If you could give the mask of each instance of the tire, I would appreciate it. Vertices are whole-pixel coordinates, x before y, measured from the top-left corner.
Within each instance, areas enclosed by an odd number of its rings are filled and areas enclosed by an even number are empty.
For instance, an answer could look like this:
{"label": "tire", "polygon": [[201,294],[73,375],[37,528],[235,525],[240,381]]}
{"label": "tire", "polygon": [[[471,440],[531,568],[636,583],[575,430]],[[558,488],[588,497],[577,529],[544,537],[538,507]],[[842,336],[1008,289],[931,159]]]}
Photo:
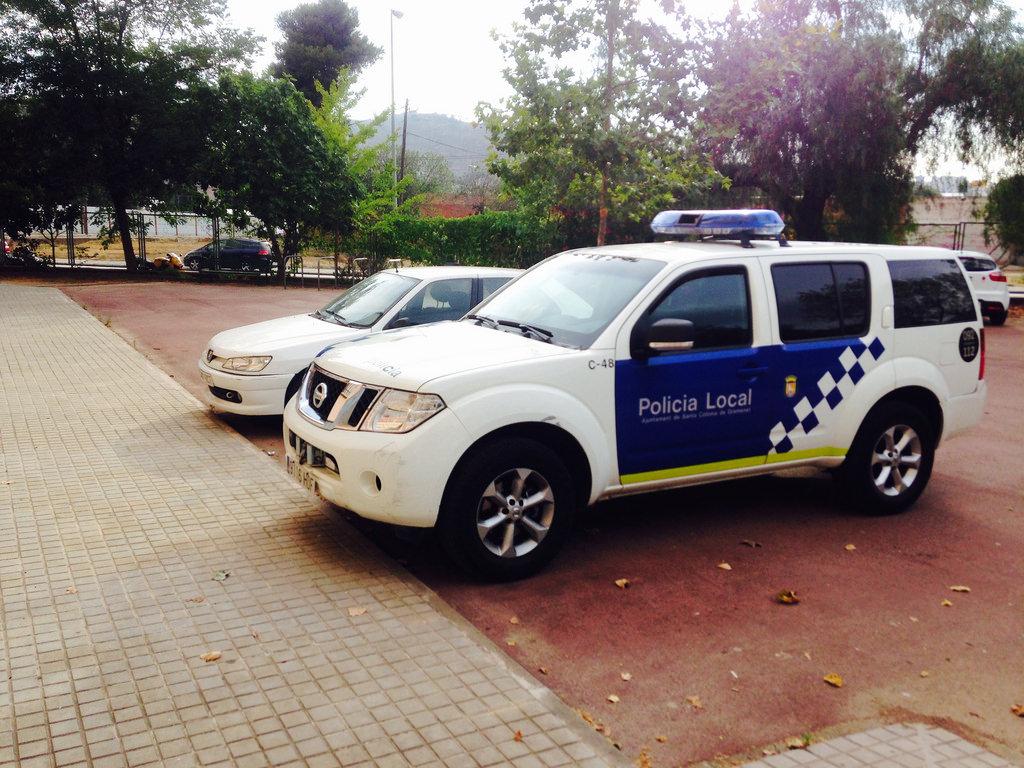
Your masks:
{"label": "tire", "polygon": [[[571,474],[555,451],[538,441],[522,438],[504,438],[482,445],[458,465],[449,480],[442,503],[437,527],[442,547],[456,564],[472,574],[494,582],[516,580],[536,573],[555,556],[569,534],[578,501]],[[522,503],[539,496],[539,500],[530,506]],[[485,529],[480,523],[491,524]]]}
{"label": "tire", "polygon": [[1002,309],[991,311],[988,316],[990,324],[994,326],[1003,326],[1008,316],[1008,310]]}
{"label": "tire", "polygon": [[283,406],[286,407],[289,402],[299,389],[306,374],[306,369],[293,376],[286,389]]}
{"label": "tire", "polygon": [[863,514],[878,516],[897,514],[909,508],[920,496],[929,481],[933,465],[937,434],[936,428],[920,410],[912,404],[900,401],[890,401],[876,406],[865,419],[838,474],[845,498],[852,507]]}

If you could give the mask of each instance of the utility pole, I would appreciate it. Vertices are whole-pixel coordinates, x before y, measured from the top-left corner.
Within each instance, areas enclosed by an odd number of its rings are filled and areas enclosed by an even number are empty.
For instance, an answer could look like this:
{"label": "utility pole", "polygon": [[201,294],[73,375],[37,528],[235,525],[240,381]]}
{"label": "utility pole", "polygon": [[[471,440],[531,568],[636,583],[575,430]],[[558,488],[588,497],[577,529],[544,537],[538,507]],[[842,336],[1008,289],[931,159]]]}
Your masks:
{"label": "utility pole", "polygon": [[405,106],[402,128],[401,150],[399,164],[398,181],[404,180],[406,153],[407,126],[408,118],[408,99],[406,99]]}
{"label": "utility pole", "polygon": [[397,150],[395,118],[395,83],[394,60],[394,22],[395,18],[401,19],[403,15],[400,11],[391,8],[390,15],[390,58],[391,80],[391,108],[390,113],[391,133],[390,137],[391,145],[393,180],[393,204],[396,209],[399,201],[397,187],[398,177]]}

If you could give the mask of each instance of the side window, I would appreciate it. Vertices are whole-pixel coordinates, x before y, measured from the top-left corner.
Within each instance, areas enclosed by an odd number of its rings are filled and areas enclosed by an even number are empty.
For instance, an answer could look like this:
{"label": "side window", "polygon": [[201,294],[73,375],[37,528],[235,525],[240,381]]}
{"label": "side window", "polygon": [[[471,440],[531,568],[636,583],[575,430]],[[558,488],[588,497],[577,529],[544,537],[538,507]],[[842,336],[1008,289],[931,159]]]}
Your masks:
{"label": "side window", "polygon": [[977,318],[973,298],[964,276],[953,259],[890,261],[888,265],[892,279],[896,328],[904,328],[975,321]]}
{"label": "side window", "polygon": [[776,298],[780,335],[783,342],[795,342],[838,337],[863,335],[868,329],[870,313],[870,295],[867,268],[863,263],[803,263],[799,264],[777,264],[772,266],[772,279]]}
{"label": "side window", "polygon": [[511,276],[503,276],[501,277],[486,277],[482,278],[482,293],[481,300],[485,299],[501,287],[511,280]]}
{"label": "side window", "polygon": [[391,323],[390,327],[417,325],[447,320],[454,320],[459,318],[471,309],[473,278],[459,278],[431,282],[418,291],[400,311]]}
{"label": "side window", "polygon": [[649,322],[670,318],[690,321],[694,327],[694,349],[701,349],[744,346],[752,343],[752,330],[746,270],[740,268],[697,273],[686,277],[658,302],[648,313]]}
{"label": "side window", "polygon": [[993,271],[998,268],[996,262],[990,259],[977,257],[962,256],[961,261],[968,272],[988,272]]}

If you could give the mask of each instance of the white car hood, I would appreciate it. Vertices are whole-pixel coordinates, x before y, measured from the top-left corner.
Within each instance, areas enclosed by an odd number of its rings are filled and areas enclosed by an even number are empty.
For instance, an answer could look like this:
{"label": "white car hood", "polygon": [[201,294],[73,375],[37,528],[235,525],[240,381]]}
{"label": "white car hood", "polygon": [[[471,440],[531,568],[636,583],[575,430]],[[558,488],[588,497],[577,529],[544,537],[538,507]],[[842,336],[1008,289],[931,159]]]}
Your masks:
{"label": "white car hood", "polygon": [[212,338],[209,345],[216,355],[223,357],[258,355],[271,355],[274,359],[263,373],[293,373],[307,365],[312,357],[325,347],[333,343],[366,336],[370,333],[369,329],[344,326],[318,319],[307,314],[300,314],[261,322],[235,328],[219,333]]}
{"label": "white car hood", "polygon": [[334,374],[368,384],[416,391],[435,378],[471,370],[566,354],[573,350],[523,336],[516,331],[504,332],[462,321],[446,322],[379,334],[325,351],[316,361],[317,365]]}

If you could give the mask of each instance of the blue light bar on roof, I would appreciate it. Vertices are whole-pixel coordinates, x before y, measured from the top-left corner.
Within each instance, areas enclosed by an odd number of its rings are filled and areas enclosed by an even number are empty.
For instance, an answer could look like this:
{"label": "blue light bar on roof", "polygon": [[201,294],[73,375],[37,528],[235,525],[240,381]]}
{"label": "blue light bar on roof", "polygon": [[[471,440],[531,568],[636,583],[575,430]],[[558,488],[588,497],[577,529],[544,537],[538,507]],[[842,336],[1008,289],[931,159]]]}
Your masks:
{"label": "blue light bar on roof", "polygon": [[662,211],[655,216],[650,226],[656,234],[667,235],[689,235],[746,239],[753,237],[777,237],[783,232],[785,225],[779,214],[772,210],[748,209],[749,210],[673,211]]}

